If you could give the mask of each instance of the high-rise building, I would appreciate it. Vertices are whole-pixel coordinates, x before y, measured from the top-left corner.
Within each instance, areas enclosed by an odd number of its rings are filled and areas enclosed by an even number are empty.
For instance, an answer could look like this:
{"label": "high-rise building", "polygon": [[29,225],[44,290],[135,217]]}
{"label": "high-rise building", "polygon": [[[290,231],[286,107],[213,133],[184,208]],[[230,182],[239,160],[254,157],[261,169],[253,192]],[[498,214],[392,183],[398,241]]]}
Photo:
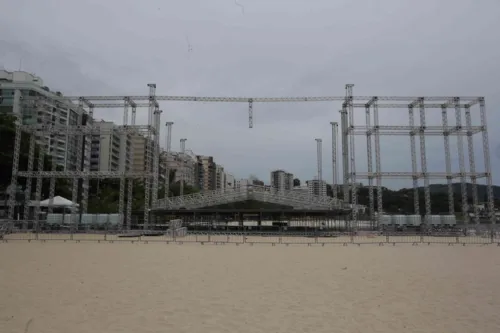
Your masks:
{"label": "high-rise building", "polygon": [[248,179],[239,179],[235,181],[235,188],[238,189],[244,188],[248,187],[248,186],[253,184],[252,180]]}
{"label": "high-rise building", "polygon": [[307,186],[309,191],[309,194],[319,196],[326,196],[327,194],[327,184],[324,180],[320,181],[317,179],[312,180],[306,181]]}
{"label": "high-rise building", "polygon": [[225,178],[225,174],[223,166],[216,164],[215,173],[216,173],[215,186],[216,189],[222,191],[223,193],[225,189],[225,185],[226,181]]}
{"label": "high-rise building", "polygon": [[198,182],[200,186],[200,190],[207,191],[216,189],[216,164],[212,156],[205,156],[197,155],[197,174]]}
{"label": "high-rise building", "polygon": [[98,126],[102,130],[103,134],[92,135],[91,148],[90,171],[120,171],[120,151],[123,137],[125,140],[124,144],[125,154],[125,170],[127,171],[132,168],[131,154],[131,145],[132,147],[131,135],[129,135],[122,137],[118,130],[117,126],[112,122],[99,121],[101,122],[94,122],[94,126]]}
{"label": "high-rise building", "polygon": [[[24,125],[46,124],[57,125],[80,125],[84,124],[87,114],[80,109],[69,100],[60,101],[63,96],[60,92],[51,92],[49,88],[43,84],[43,80],[35,75],[22,71],[15,71],[11,72],[4,70],[0,70],[0,113],[8,113],[14,111],[15,92],[17,89],[20,93],[22,113],[22,121]],[[64,170],[73,170],[80,169],[84,166],[89,164],[89,160],[85,158],[83,151],[84,145],[78,147],[79,140],[77,136],[60,134],[52,134],[50,135],[37,135],[36,140],[39,145],[45,144],[48,153],[52,156],[55,163]],[[78,148],[82,148],[82,165],[77,165],[78,152]]]}
{"label": "high-rise building", "polygon": [[[147,143],[147,139],[144,135],[140,134],[134,134],[131,138],[131,142],[132,164],[132,172],[141,172],[146,171],[146,160],[148,147]],[[151,172],[153,169],[153,165],[151,162]]]}
{"label": "high-rise building", "polygon": [[234,191],[235,185],[235,179],[234,175],[230,174],[231,173],[226,173],[225,176],[225,192]]}
{"label": "high-rise building", "polygon": [[198,187],[199,185],[197,179],[197,172],[196,168],[197,164],[196,156],[190,150],[186,150],[184,154],[177,152],[170,152],[167,158],[167,154],[165,151],[162,155],[162,161],[164,161],[159,164],[163,164],[167,163],[169,172],[173,170],[175,171],[174,179],[169,180],[172,183],[179,183],[184,177],[184,183],[189,186]]}
{"label": "high-rise building", "polygon": [[271,184],[271,187],[279,191],[292,190],[293,188],[293,174],[287,172],[283,170],[275,170],[271,172],[270,180]]}

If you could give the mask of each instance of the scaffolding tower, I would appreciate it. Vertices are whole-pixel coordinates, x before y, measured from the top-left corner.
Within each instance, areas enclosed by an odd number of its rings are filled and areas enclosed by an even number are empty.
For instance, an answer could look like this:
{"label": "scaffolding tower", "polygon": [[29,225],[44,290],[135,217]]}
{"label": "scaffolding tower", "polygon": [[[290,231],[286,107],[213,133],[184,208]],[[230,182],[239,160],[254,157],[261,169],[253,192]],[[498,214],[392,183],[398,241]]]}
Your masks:
{"label": "scaffolding tower", "polygon": [[[144,228],[148,228],[151,206],[159,207],[159,200],[169,206],[171,201],[167,194],[163,200],[158,199],[160,115],[159,101],[248,103],[249,107],[249,128],[254,126],[253,110],[256,103],[295,102],[342,102],[340,127],[342,152],[343,180],[343,200],[355,206],[357,202],[356,181],[367,178],[369,189],[369,211],[372,219],[379,223],[383,205],[382,178],[403,178],[412,180],[415,193],[415,213],[419,213],[418,186],[420,179],[424,184],[425,209],[426,223],[431,213],[430,179],[445,179],[448,185],[449,214],[454,214],[453,179],[459,179],[461,186],[461,199],[463,216],[468,224],[468,206],[467,179],[472,182],[472,200],[476,211],[475,222],[479,224],[477,185],[477,179],[485,178],[487,187],[487,212],[491,225],[495,224],[492,184],[485,104],[484,97],[450,97],[442,96],[420,97],[396,96],[353,96],[353,84],[346,85],[346,96],[307,97],[222,97],[168,96],[156,96],[156,84],[149,84],[149,94],[134,96],[80,96],[62,97],[48,92],[31,84],[27,87],[17,83],[1,84],[14,90],[13,112],[17,119],[14,150],[12,179],[9,196],[9,220],[14,221],[15,194],[18,178],[36,179],[35,201],[40,202],[43,178],[50,178],[50,201],[53,201],[56,178],[73,179],[72,196],[73,202],[78,202],[78,181],[82,181],[84,185],[81,200],[82,214],[88,210],[88,183],[90,179],[120,179],[120,189],[125,189],[125,184],[128,180],[126,214],[127,227],[130,226],[133,180],[142,180],[144,184]],[[140,134],[146,137],[147,146],[144,171],[133,171],[121,166],[118,171],[89,171],[88,160],[90,156],[90,134],[103,134],[103,130],[92,122],[93,111],[97,108],[119,108],[124,108],[124,124],[116,129],[121,135]],[[44,170],[43,162],[47,149],[47,142],[42,139],[36,170],[34,170],[36,138],[43,138],[46,134],[64,136],[75,140],[77,148],[77,167],[73,170]],[[411,171],[384,172],[381,167],[380,139],[381,135],[408,136],[411,154]],[[33,125],[22,124],[23,114],[36,112],[49,104],[60,104],[81,110],[77,125],[60,125],[53,119]],[[427,171],[426,136],[442,136],[445,150],[446,172],[431,172]],[[407,109],[408,125],[392,126],[379,124],[379,108]],[[355,137],[360,135],[365,136],[367,141],[368,172],[357,172]],[[22,130],[30,134],[30,145],[27,171],[19,171],[19,159]],[[484,160],[484,170],[476,171],[473,138],[474,134],[481,134]],[[456,138],[459,172],[451,172],[450,138]],[[441,110],[442,124],[429,126],[426,121],[426,111]],[[137,107],[148,107],[148,125],[137,125],[135,120]],[[360,108],[365,110],[366,125],[356,125],[354,114]],[[466,136],[470,170],[465,169],[464,138]],[[123,223],[124,191],[120,191],[119,212]],[[416,141],[417,136],[420,144],[420,171],[417,164]],[[448,109],[454,110],[455,120],[453,125],[448,124]],[[479,113],[480,125],[472,125],[472,112]],[[37,97],[23,95],[23,88],[39,92]],[[132,122],[128,125],[128,108],[132,107]],[[419,125],[415,125],[415,111],[419,116]],[[83,124],[83,114],[88,114],[87,123]],[[374,185],[376,190],[377,215],[375,208]],[[357,220],[355,208],[352,219]],[[372,151],[375,146],[375,164]],[[119,159],[123,162],[123,149]],[[466,116],[463,124],[462,110]],[[31,192],[31,188],[26,188],[26,192]],[[75,207],[72,215],[77,215]],[[336,162],[336,155],[331,160]]]}
{"label": "scaffolding tower", "polygon": [[[158,187],[159,137],[160,133],[159,126],[159,105],[155,98],[155,84],[150,84],[149,104],[137,104],[131,97],[123,96],[122,103],[117,103],[118,99],[113,99],[113,103],[96,103],[91,99],[84,97],[63,97],[31,84],[3,83],[2,88],[8,87],[14,89],[13,100],[13,115],[16,120],[11,186],[9,187],[8,220],[13,222],[16,202],[15,193],[19,177],[26,177],[24,220],[28,219],[31,202],[35,207],[33,221],[37,227],[40,216],[40,206],[43,178],[50,178],[48,212],[52,213],[57,179],[72,180],[72,202],[81,204],[72,206],[71,216],[72,226],[76,227],[79,220],[78,215],[88,213],[89,183],[91,179],[120,179],[119,203],[120,227],[125,225],[130,229],[133,194],[133,180],[143,180],[145,187],[144,197],[148,199],[152,191],[153,200],[157,200]],[[90,171],[91,145],[93,135],[110,135],[116,131],[120,136],[119,169],[114,171]],[[76,154],[74,166],[59,172],[56,168],[57,164],[53,153],[51,170],[45,170],[44,161],[51,139],[60,139],[74,142]],[[139,135],[146,138],[147,145],[144,171],[134,171],[126,167],[127,136]],[[94,110],[99,108],[123,108],[123,125],[108,129],[93,123]],[[19,170],[19,162],[22,132],[29,134],[30,140],[27,170]],[[69,110],[77,110],[77,118],[74,125],[60,124],[58,112],[49,112],[55,106]],[[149,107],[148,125],[136,125],[137,107]],[[145,200],[144,227],[148,228],[149,208],[149,200]],[[35,115],[37,119],[37,124],[23,124],[23,118]],[[31,201],[31,180],[36,179],[35,199]],[[39,151],[36,170],[34,166],[36,142],[38,143]],[[128,181],[126,212],[125,209],[125,187]],[[132,110],[131,125],[128,124],[130,106]],[[39,116],[48,112],[52,117]],[[29,92],[34,92],[37,96],[32,96]]]}
{"label": "scaffolding tower", "polygon": [[[369,188],[369,216],[380,225],[383,204],[382,179],[411,179],[413,183],[415,214],[421,214],[419,203],[419,181],[423,181],[425,203],[424,216],[424,224],[430,226],[431,207],[430,180],[446,180],[448,189],[448,214],[455,215],[454,202],[453,180],[459,179],[461,188],[461,209],[465,224],[469,223],[469,211],[467,181],[470,180],[472,189],[472,200],[474,212],[474,223],[479,224],[479,201],[477,187],[477,179],[486,178],[488,219],[493,226],[496,221],[494,213],[494,204],[485,101],[484,97],[385,97],[375,96],[362,98],[353,96],[352,91],[353,85],[349,84],[346,88],[346,95],[342,110],[342,142],[344,173],[344,198],[351,198],[351,204],[357,205],[357,180],[367,179]],[[391,172],[383,172],[381,166],[380,136],[409,136],[411,159],[411,171]],[[443,136],[446,172],[429,172],[427,167],[426,140],[428,136]],[[379,121],[379,108],[407,109],[408,125],[381,125]],[[368,172],[357,172],[355,160],[355,136],[366,136]],[[473,138],[475,134],[481,134],[484,160],[484,170],[480,171],[476,170]],[[459,172],[452,172],[450,140],[456,137]],[[428,124],[426,117],[427,112],[435,112],[436,109],[441,111],[441,124]],[[360,108],[365,110],[366,124],[359,126],[354,123],[355,110]],[[466,169],[464,149],[464,138],[467,139],[469,170]],[[448,124],[448,108],[453,110],[455,120],[453,125]],[[479,115],[480,125],[472,125],[472,115],[474,111]],[[375,217],[373,180],[376,180],[376,200],[378,213]],[[416,142],[418,138],[420,148],[420,170],[418,170]],[[375,172],[373,168],[372,145],[375,145]],[[415,124],[415,112],[418,112],[419,125]],[[353,223],[356,224],[357,214],[353,209]],[[390,103],[380,103],[380,101],[390,101]],[[465,123],[461,119],[465,113]]]}

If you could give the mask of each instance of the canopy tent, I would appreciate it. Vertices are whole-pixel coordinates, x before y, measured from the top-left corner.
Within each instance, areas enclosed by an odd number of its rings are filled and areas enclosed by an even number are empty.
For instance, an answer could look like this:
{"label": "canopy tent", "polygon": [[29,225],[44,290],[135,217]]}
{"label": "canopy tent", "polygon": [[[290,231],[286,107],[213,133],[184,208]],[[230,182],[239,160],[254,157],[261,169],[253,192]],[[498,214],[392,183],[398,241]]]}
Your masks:
{"label": "canopy tent", "polygon": [[[75,204],[71,201],[60,196],[56,196],[53,198],[53,202],[52,206],[54,207],[63,208],[70,208],[74,206],[79,207],[79,205]],[[48,207],[50,202],[50,199],[45,199],[47,200],[40,201],[40,206],[43,207]]]}

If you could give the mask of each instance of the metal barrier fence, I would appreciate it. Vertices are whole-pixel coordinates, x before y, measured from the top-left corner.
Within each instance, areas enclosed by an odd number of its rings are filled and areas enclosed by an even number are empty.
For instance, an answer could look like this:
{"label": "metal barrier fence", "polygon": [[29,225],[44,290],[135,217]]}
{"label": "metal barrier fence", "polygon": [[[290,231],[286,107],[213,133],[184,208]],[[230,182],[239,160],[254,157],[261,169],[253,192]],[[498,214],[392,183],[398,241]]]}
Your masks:
{"label": "metal barrier fence", "polygon": [[275,227],[238,225],[233,227],[214,222],[189,223],[181,222],[177,224],[153,226],[152,230],[145,230],[138,226],[133,226],[129,231],[114,225],[98,225],[58,226],[36,225],[28,221],[8,225],[4,224],[0,230],[0,242],[19,241],[110,242],[137,242],[146,243],[163,242],[167,243],[234,244],[238,245],[242,244],[299,245],[324,245],[374,244],[383,245],[410,244],[414,245],[427,244],[465,245],[470,244],[496,244],[500,247],[500,229],[495,229],[490,226],[471,226],[437,230],[363,230],[359,228],[355,231],[333,226],[326,227],[322,224],[316,224],[311,227],[297,226],[293,228],[281,226]]}

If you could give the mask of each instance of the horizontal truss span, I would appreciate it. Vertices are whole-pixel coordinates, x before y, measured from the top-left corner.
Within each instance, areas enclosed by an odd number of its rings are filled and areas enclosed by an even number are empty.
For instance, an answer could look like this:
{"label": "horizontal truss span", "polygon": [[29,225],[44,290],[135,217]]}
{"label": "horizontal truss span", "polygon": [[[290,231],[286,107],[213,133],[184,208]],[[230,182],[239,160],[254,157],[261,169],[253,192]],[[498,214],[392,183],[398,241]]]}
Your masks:
{"label": "horizontal truss span", "polygon": [[[185,96],[166,96],[156,95],[154,98],[154,105],[158,101],[175,101],[198,102],[241,102],[246,103],[250,102],[257,103],[261,102],[265,103],[276,102],[317,102],[340,101],[346,101],[346,96],[301,97],[207,97]],[[55,101],[66,103],[73,101],[84,101],[88,106],[94,104],[91,102],[100,101],[127,101],[131,106],[135,106],[135,101],[150,101],[151,96],[147,95],[127,96],[58,96],[53,93],[45,91],[35,84],[23,83],[0,83],[0,87],[6,89],[29,89],[37,92]],[[457,98],[464,104],[471,106],[484,99],[484,97],[464,96],[429,96],[425,97],[419,96],[352,96],[352,101],[362,101],[366,103],[372,103],[376,101],[410,102],[415,104],[415,101],[425,101],[441,103],[439,107],[445,105],[454,106],[453,100]],[[399,105],[393,107],[400,107]]]}
{"label": "horizontal truss span", "polygon": [[[251,101],[256,103],[283,102],[317,102],[340,101],[345,101],[346,97],[342,96],[305,97],[207,97],[185,96],[160,96],[155,96],[156,101],[176,101],[199,102],[242,102],[247,103]],[[85,96],[84,99],[92,101],[121,101],[127,98],[134,100],[149,100],[149,96]],[[390,101],[411,102],[422,97],[388,96],[376,96],[379,101]],[[424,101],[434,101],[441,102],[441,104],[432,104],[436,107],[443,107],[443,104],[453,104],[449,101],[456,97],[442,96],[436,96],[432,97],[424,97]],[[481,97],[460,97],[461,101],[471,102],[464,104],[472,105],[478,102]],[[358,101],[368,101],[372,100],[373,96],[353,96],[352,99]],[[81,97],[74,96],[65,98],[77,101]],[[393,106],[396,107],[402,107],[403,105]],[[362,104],[363,108],[366,105]],[[405,104],[406,108],[409,105]]]}
{"label": "horizontal truss span", "polygon": [[125,125],[115,126],[112,128],[104,128],[95,125],[91,126],[77,126],[79,125],[71,126],[63,126],[59,125],[55,126],[51,125],[21,125],[21,130],[25,132],[37,134],[43,133],[70,134],[76,135],[77,134],[95,134],[128,133],[130,134],[146,132],[155,132],[154,126],[144,125]]}
{"label": "horizontal truss span", "polygon": [[[18,177],[28,177],[55,178],[76,179],[80,178],[99,179],[104,179],[123,178],[121,177],[140,179],[148,177],[148,174],[144,172],[127,172],[125,173],[109,171],[91,171],[87,172],[83,171],[30,171],[32,172],[24,171],[20,171],[16,173]],[[151,177],[154,175],[150,172],[149,177]]]}
{"label": "horizontal truss span", "polygon": [[166,199],[164,198],[153,204],[153,209],[161,210],[190,209],[197,209],[251,200],[293,207],[295,209],[309,209],[328,210],[342,208],[342,202],[331,197],[310,195],[307,193],[297,193],[297,191],[276,191],[263,186],[251,185],[251,186],[239,188],[228,191],[217,190],[174,197]]}
{"label": "horizontal truss span", "polygon": [[[92,108],[96,109],[103,108],[123,108],[125,104],[121,103],[89,103]],[[440,104],[432,103],[424,104],[423,103],[423,107],[427,109],[441,109],[444,107],[455,107],[455,105],[451,103],[444,103]],[[407,109],[410,104],[403,103],[391,104],[377,104],[378,109],[390,108],[394,108]],[[137,108],[146,107],[150,107],[149,103],[130,103],[129,106]],[[464,104],[459,105],[460,108],[466,108],[475,105],[478,101],[470,101],[470,103]],[[354,103],[352,107],[359,108],[364,108],[368,105],[373,105],[366,103]],[[311,102],[324,101],[318,98],[304,98],[303,102]],[[244,97],[243,100],[231,101],[233,100],[227,102],[254,102],[254,98],[245,99]],[[284,100],[280,102],[286,102],[289,100]],[[174,101],[179,101],[176,99],[171,99]]]}
{"label": "horizontal truss span", "polygon": [[[203,208],[201,209],[160,210],[155,210],[155,216],[173,215],[180,216],[199,216],[214,215],[215,219],[217,215],[221,217],[224,216],[232,215],[233,218],[235,214],[267,214],[280,215],[286,217],[304,217],[305,214],[307,217],[321,216],[342,217],[347,218],[349,213],[351,212],[351,209],[331,209],[325,210],[303,209],[305,210],[297,209],[223,209]],[[142,212],[136,212],[134,215],[140,216]]]}
{"label": "horizontal truss span", "polygon": [[419,172],[415,173],[409,172],[382,172],[378,173],[374,172],[370,173],[362,172],[356,173],[356,178],[362,178],[364,179],[375,178],[379,175],[385,178],[413,178],[417,179],[421,178],[438,179],[449,179],[465,177],[469,177],[482,178],[487,177],[488,173],[473,173],[469,172],[465,173],[451,173],[451,174],[444,172],[433,172],[423,173]]}
{"label": "horizontal truss span", "polygon": [[379,135],[409,135],[413,134],[436,135],[471,135],[479,133],[484,130],[484,126],[472,126],[468,127],[456,126],[448,126],[444,127],[439,125],[435,126],[410,126],[388,125],[381,125],[377,126],[350,126],[348,130],[352,133],[359,135],[364,135],[368,132],[375,133],[377,130]]}

